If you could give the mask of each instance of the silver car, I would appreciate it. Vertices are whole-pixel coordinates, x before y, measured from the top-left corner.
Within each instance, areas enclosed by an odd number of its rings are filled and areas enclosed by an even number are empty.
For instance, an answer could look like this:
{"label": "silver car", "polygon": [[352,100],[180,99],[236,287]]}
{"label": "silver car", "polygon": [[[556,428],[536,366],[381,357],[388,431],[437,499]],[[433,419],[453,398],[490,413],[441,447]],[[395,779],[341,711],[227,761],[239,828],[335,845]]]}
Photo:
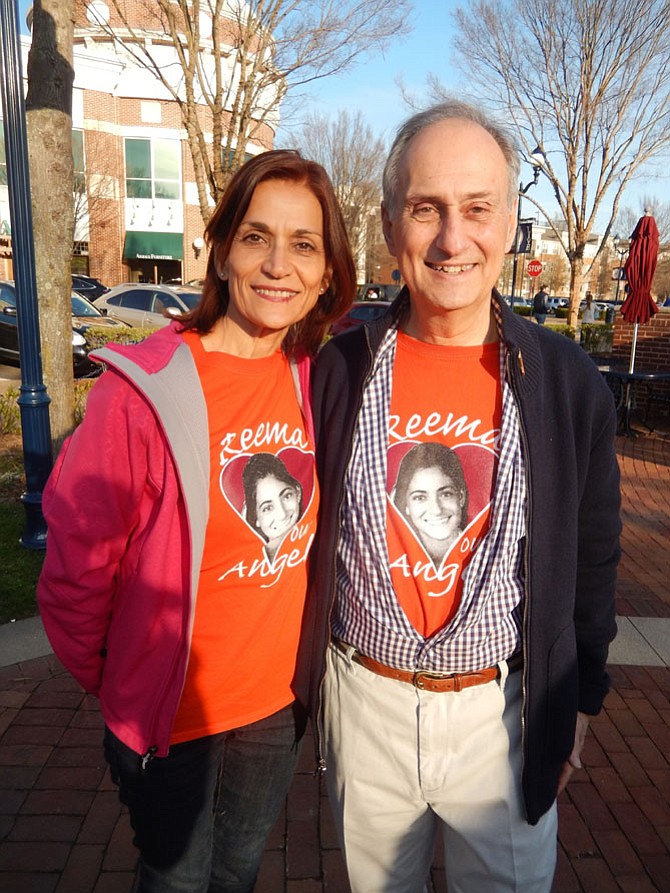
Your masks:
{"label": "silver car", "polygon": [[201,296],[201,290],[193,287],[130,283],[114,287],[93,302],[98,309],[123,322],[132,327],[141,327],[145,326],[162,327],[168,325],[171,320],[195,308]]}

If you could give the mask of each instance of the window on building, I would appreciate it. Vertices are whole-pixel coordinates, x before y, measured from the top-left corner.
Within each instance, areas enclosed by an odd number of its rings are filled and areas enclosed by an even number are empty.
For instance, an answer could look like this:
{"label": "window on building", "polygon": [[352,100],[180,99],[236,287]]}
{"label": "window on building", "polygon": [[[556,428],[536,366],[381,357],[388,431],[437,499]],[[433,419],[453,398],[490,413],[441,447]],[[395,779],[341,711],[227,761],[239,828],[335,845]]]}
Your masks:
{"label": "window on building", "polygon": [[159,102],[151,101],[141,101],[140,104],[141,119],[143,123],[161,124],[161,105]]}
{"label": "window on building", "polygon": [[[224,147],[222,150],[222,161],[224,169],[227,169],[232,163],[234,156],[234,150],[226,150]],[[250,153],[246,152],[244,155],[243,163],[245,163],[253,157]]]}
{"label": "window on building", "polygon": [[126,195],[131,198],[145,198],[176,199],[180,198],[180,142],[169,140],[154,140],[127,138],[125,142],[126,180]]}

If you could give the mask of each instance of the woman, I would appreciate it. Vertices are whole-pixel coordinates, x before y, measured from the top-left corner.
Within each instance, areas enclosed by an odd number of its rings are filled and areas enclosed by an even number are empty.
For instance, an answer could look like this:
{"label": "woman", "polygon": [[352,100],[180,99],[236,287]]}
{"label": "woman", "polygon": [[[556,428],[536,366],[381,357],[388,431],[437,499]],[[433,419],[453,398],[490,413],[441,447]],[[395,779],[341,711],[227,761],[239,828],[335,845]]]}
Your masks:
{"label": "woman", "polygon": [[454,451],[440,443],[427,442],[419,444],[408,451],[400,462],[393,498],[394,504],[405,517],[435,565],[439,565],[467,524],[468,512],[468,492],[461,463]]}
{"label": "woman", "polygon": [[582,313],[582,324],[594,324],[596,317],[596,309],[592,301],[592,294],[587,291],[585,298],[585,306]]}
{"label": "woman", "polygon": [[[291,781],[304,721],[296,710],[291,686],[306,586],[306,557],[313,538],[317,510],[311,418],[306,400],[310,357],[316,353],[329,324],[346,312],[355,292],[355,274],[342,217],[325,170],[291,151],[271,151],[250,160],[233,178],[206,227],[210,253],[202,299],[194,311],[135,346],[110,346],[96,355],[109,366],[90,394],[85,420],[65,445],[44,493],[43,508],[49,527],[47,556],[37,592],[43,619],[56,654],[86,690],[99,697],[105,724],[105,752],[122,801],[128,805],[140,857],[138,891],[252,891],[265,842]],[[297,451],[310,468],[310,498],[287,560],[269,565],[261,543],[225,490],[225,472],[250,454],[288,451]]]}
{"label": "woman", "polygon": [[266,542],[265,549],[269,559],[272,563],[279,547],[288,533],[293,529],[303,513],[302,498],[302,488],[298,480],[290,475],[284,463],[277,456],[267,453],[259,453],[249,458],[243,473],[243,481],[245,497],[245,514],[247,522],[260,533]]}

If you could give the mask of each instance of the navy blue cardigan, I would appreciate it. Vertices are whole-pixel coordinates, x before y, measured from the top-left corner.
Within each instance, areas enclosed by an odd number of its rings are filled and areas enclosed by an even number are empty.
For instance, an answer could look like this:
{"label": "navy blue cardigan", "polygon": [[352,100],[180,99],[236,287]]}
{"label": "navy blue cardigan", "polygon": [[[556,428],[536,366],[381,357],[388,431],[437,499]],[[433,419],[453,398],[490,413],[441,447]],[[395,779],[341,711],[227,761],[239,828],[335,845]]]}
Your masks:
{"label": "navy blue cardigan", "polygon": [[[577,710],[593,715],[599,713],[610,683],[605,666],[609,644],[615,635],[615,579],[619,556],[620,510],[619,471],[615,451],[616,420],[612,396],[591,358],[573,341],[515,315],[494,292],[502,314],[503,334],[508,350],[508,374],[519,411],[528,486],[523,627],[524,676],[523,787],[528,822],[536,823],[554,801],[560,772],[573,747]],[[310,567],[310,586],[295,685],[298,698],[318,721],[330,615],[335,595],[336,544],[343,485],[364,384],[384,334],[407,297],[404,291],[382,319],[332,339],[319,354],[313,380],[313,406],[317,439],[317,462],[321,491],[320,521]]]}

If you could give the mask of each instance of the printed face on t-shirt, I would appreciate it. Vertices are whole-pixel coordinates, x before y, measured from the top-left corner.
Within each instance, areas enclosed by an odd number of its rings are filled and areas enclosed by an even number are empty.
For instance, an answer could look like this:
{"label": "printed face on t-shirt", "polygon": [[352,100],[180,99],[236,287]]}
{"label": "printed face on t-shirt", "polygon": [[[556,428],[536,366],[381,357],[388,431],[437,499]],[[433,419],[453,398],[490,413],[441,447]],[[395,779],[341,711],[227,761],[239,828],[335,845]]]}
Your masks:
{"label": "printed face on t-shirt", "polygon": [[413,475],[408,491],[405,512],[421,539],[441,541],[445,546],[460,532],[461,522],[462,496],[449,476],[437,466],[419,469]]}
{"label": "printed face on t-shirt", "polygon": [[222,464],[219,485],[226,502],[253,532],[262,545],[267,565],[279,569],[279,555],[293,554],[295,548],[303,539],[308,528],[301,524],[304,514],[309,511],[313,494],[313,455],[299,437],[296,447],[285,447],[277,453],[261,452],[253,454],[241,453],[221,460]]}
{"label": "printed face on t-shirt", "polygon": [[270,475],[256,482],[256,525],[267,540],[269,545],[279,542],[297,522],[299,517],[300,495],[298,487]]}

